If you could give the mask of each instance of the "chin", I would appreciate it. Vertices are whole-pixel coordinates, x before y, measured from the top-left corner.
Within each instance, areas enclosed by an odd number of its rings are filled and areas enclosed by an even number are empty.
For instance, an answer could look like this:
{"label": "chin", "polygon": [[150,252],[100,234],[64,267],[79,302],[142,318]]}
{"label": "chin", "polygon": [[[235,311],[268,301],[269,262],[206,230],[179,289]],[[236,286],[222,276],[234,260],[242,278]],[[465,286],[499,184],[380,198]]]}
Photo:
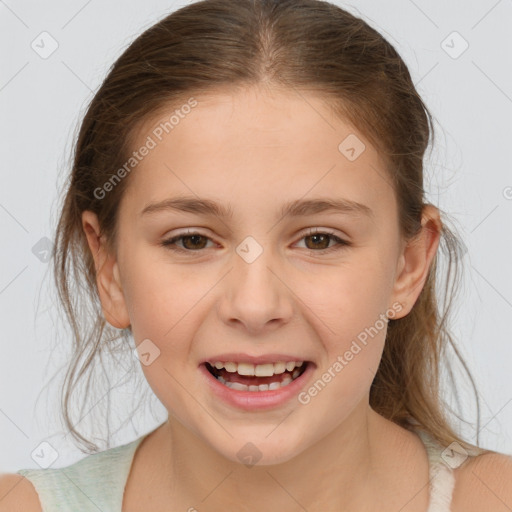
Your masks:
{"label": "chin", "polygon": [[267,434],[263,434],[259,440],[253,435],[250,440],[246,437],[241,437],[229,442],[229,446],[217,447],[213,446],[218,452],[227,459],[238,464],[242,464],[249,468],[256,466],[267,466],[281,464],[288,462],[293,459],[303,451],[303,447],[300,447],[289,439],[285,443],[277,438],[271,441],[267,436]]}

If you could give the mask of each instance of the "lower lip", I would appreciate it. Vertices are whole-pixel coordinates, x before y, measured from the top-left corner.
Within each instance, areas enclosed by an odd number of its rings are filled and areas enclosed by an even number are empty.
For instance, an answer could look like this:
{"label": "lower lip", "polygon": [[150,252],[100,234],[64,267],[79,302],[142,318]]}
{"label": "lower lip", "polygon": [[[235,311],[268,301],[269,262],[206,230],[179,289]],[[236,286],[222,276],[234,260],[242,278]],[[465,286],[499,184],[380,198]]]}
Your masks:
{"label": "lower lip", "polygon": [[209,372],[204,363],[199,366],[200,370],[207,380],[207,383],[215,394],[230,405],[248,411],[270,409],[284,404],[296,396],[305,385],[309,379],[314,370],[314,364],[309,362],[305,370],[301,375],[285,386],[274,390],[260,391],[244,391],[232,389],[226,386],[218,380]]}

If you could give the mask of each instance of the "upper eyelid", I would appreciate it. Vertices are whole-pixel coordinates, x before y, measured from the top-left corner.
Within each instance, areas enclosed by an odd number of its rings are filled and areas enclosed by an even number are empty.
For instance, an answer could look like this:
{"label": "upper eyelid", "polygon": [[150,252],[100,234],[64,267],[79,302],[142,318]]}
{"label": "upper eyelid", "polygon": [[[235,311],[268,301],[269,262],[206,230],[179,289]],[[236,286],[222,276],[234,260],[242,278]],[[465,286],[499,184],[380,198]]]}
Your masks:
{"label": "upper eyelid", "polygon": [[[302,236],[300,237],[308,236],[312,234],[329,234],[333,236],[337,236],[340,238],[348,238],[348,236],[343,233],[339,233],[333,228],[321,228],[311,227],[309,228],[303,228],[306,230],[299,231],[296,236]],[[199,231],[200,227],[198,230],[191,229],[187,231],[181,232],[171,236],[164,236],[163,238],[168,240],[181,237],[197,235],[203,236],[213,241],[215,239],[210,235]]]}

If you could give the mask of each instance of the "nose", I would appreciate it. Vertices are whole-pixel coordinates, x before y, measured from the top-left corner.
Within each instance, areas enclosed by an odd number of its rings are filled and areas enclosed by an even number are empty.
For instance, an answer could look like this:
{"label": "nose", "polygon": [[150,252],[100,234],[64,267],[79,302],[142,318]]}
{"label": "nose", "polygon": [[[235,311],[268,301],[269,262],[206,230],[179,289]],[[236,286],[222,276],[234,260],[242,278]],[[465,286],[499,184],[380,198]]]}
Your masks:
{"label": "nose", "polygon": [[262,251],[255,259],[251,251],[255,251],[254,242],[251,248],[249,244],[249,252],[243,253],[243,243],[233,255],[233,267],[226,277],[218,309],[219,313],[223,322],[241,329],[245,329],[248,334],[255,335],[266,331],[275,329],[289,322],[294,313],[293,302],[293,293],[277,260],[273,258],[270,250],[261,248],[258,252]]}

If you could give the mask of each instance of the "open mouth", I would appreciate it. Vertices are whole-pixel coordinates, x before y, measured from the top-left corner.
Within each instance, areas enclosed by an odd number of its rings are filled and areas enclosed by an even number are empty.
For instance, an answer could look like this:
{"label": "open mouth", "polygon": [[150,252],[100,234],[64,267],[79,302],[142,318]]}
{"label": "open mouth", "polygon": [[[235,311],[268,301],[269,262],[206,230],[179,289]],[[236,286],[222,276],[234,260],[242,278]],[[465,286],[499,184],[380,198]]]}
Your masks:
{"label": "open mouth", "polygon": [[275,390],[286,386],[301,376],[306,370],[310,362],[307,361],[295,363],[294,368],[289,362],[283,371],[275,370],[280,372],[268,376],[242,375],[235,369],[229,368],[230,371],[224,367],[218,368],[207,362],[204,363],[210,374],[227,387],[235,390],[255,392]]}

